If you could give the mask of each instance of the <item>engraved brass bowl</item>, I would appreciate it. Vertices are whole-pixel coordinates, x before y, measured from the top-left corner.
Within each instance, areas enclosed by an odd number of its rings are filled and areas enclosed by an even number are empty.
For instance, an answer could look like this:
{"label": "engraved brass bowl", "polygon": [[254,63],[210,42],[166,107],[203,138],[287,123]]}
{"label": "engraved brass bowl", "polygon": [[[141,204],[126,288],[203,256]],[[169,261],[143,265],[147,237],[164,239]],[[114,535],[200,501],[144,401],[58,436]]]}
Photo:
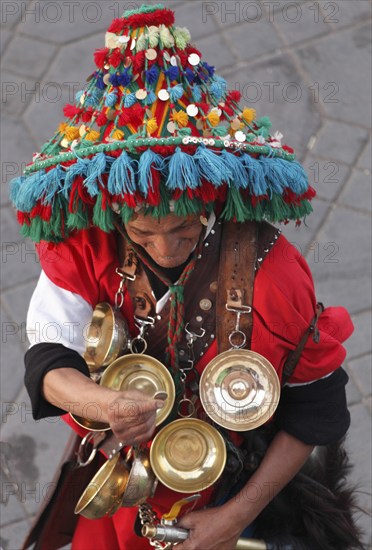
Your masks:
{"label": "engraved brass bowl", "polygon": [[167,396],[162,409],[158,409],[156,425],[161,424],[169,415],[173,407],[175,398],[175,386],[171,375],[166,367],[158,360],[150,356],[143,354],[128,354],[117,359],[107,367],[102,376],[100,384],[111,389],[123,391],[130,391],[135,390],[140,392],[149,397],[153,397],[157,392],[166,392]]}
{"label": "engraved brass bowl", "polygon": [[129,473],[128,467],[119,453],[114,458],[107,460],[95,475],[82,494],[75,508],[75,514],[80,514],[89,519],[98,519],[107,516],[111,516],[118,510],[121,505],[124,492],[128,481]]}
{"label": "engraved brass bowl", "polygon": [[146,448],[138,448],[133,451],[134,457],[131,467],[126,487],[123,496],[121,505],[125,507],[132,507],[141,504],[146,501],[146,498],[153,497],[158,483],[150,463],[149,450]]}
{"label": "engraved brass bowl", "polygon": [[244,431],[254,429],[262,425],[272,416],[276,409],[280,398],[280,381],[274,368],[266,358],[254,351],[239,349],[233,349],[220,354],[207,365],[201,376],[199,388],[201,402],[205,411],[212,420],[225,428],[237,431]]}
{"label": "engraved brass bowl", "polygon": [[95,372],[101,368],[106,366],[116,359],[128,346],[129,340],[127,325],[125,320],[122,316],[119,311],[115,310],[109,303],[103,302],[96,305],[93,313],[92,320],[88,328],[87,337],[86,350],[84,354],[84,358],[88,365],[90,372]]}
{"label": "engraved brass bowl", "polygon": [[225,443],[220,433],[212,426],[201,420],[193,418],[184,418],[172,422],[160,430],[153,440],[150,451],[150,460],[152,468],[159,481],[169,488],[177,492],[188,493],[198,492],[211,486],[221,476],[226,460],[226,450]]}

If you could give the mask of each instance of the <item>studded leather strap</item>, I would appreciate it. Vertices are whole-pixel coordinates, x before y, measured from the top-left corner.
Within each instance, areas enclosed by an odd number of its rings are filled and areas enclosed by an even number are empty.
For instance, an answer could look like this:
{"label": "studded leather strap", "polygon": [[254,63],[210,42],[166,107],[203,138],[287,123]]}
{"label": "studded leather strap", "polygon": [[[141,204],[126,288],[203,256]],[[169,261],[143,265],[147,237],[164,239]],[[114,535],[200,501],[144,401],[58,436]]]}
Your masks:
{"label": "studded leather strap", "polygon": [[217,298],[217,340],[219,353],[231,349],[230,334],[235,333],[233,343],[245,348],[250,347],[252,328],[252,315],[251,308],[253,301],[253,287],[257,254],[258,232],[258,224],[254,222],[247,222],[243,224],[231,222],[224,224],[220,257]]}

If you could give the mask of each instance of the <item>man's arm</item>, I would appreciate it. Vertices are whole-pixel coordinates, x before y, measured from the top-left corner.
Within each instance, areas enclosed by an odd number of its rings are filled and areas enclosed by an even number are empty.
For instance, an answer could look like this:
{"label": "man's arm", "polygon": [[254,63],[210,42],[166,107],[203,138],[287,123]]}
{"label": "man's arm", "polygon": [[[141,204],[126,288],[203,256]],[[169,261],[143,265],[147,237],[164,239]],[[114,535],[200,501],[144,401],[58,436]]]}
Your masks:
{"label": "man's arm", "polygon": [[306,461],[313,449],[313,446],[307,445],[282,430],[276,435],[268,449],[266,454],[257,470],[251,477],[243,489],[233,498],[219,507],[189,513],[182,518],[178,525],[190,530],[189,539],[176,547],[180,550],[230,550],[234,549],[239,536],[246,527],[253,522],[260,513],[297,473]]}
{"label": "man's arm", "polygon": [[[87,416],[90,409],[94,415],[91,420],[97,420],[97,409],[101,413],[99,421],[108,423],[116,437],[125,444],[137,444],[149,441],[155,429],[156,417],[156,410],[162,407],[164,402],[144,396],[141,392],[131,391],[126,392],[113,390],[100,386],[78,371],[71,368],[59,368],[46,373],[43,380],[42,392],[45,399],[57,407],[81,416]],[[94,404],[94,407],[89,407],[89,404]]]}

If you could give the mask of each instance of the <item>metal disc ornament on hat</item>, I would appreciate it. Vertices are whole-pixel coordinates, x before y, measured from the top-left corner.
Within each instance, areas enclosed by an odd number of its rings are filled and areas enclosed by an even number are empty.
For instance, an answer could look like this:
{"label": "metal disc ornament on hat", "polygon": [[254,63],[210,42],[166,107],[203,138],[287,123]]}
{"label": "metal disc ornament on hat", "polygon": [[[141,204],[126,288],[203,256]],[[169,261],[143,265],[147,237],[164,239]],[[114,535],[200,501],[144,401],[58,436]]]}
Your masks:
{"label": "metal disc ornament on hat", "polygon": [[200,63],[201,59],[199,55],[195,53],[191,53],[188,57],[188,61],[192,66],[196,66]]}
{"label": "metal disc ornament on hat", "polygon": [[201,403],[208,416],[215,422],[225,428],[237,431],[244,431],[253,429],[262,425],[272,416],[276,409],[280,398],[280,382],[277,374],[271,363],[263,356],[253,351],[242,349],[233,349],[220,354],[209,363],[202,373],[199,386]]}
{"label": "metal disc ornament on hat", "polygon": [[242,131],[238,130],[240,131],[235,132],[234,136],[237,141],[242,143],[246,141],[246,134]]}
{"label": "metal disc ornament on hat", "polygon": [[194,117],[198,114],[199,110],[197,106],[194,104],[189,104],[186,109],[187,114],[192,117]]}
{"label": "metal disc ornament on hat", "polygon": [[226,449],[224,441],[220,433],[213,427],[202,420],[191,418],[184,418],[172,422],[159,431],[152,443],[150,450],[150,460],[153,471],[159,480],[167,487],[177,492],[192,493],[205,489],[215,483],[223,471],[226,461]]}
{"label": "metal disc ornament on hat", "polygon": [[159,90],[157,95],[160,100],[165,101],[169,100],[170,96],[169,91],[165,89],[160,89],[162,90]]}
{"label": "metal disc ornament on hat", "polygon": [[145,51],[145,57],[149,60],[155,60],[157,57],[157,51],[155,49],[151,48]]}
{"label": "metal disc ornament on hat", "polygon": [[171,122],[168,122],[167,127],[168,132],[172,134],[176,131],[176,126],[174,122],[173,121],[169,121]]}
{"label": "metal disc ornament on hat", "polygon": [[135,95],[137,99],[142,100],[146,98],[147,96],[147,91],[145,89],[141,88],[136,91]]}
{"label": "metal disc ornament on hat", "polygon": [[163,408],[157,410],[157,414],[156,425],[161,424],[169,415],[173,407],[175,399],[175,386],[171,375],[166,367],[158,360],[150,356],[140,353],[122,356],[117,359],[108,366],[102,376],[100,383],[102,386],[119,391],[138,391],[151,398],[155,398],[158,392],[165,392],[167,396],[164,402]]}

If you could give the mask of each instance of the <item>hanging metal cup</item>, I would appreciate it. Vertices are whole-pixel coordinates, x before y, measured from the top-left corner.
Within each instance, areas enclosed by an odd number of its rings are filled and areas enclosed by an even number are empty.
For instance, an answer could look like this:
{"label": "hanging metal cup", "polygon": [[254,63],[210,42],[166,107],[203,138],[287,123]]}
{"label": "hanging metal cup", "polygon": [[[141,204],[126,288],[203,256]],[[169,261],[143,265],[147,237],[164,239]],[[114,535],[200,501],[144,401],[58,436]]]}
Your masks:
{"label": "hanging metal cup", "polygon": [[96,305],[93,313],[92,320],[88,328],[86,348],[84,358],[88,365],[90,372],[93,373],[108,365],[129,348],[129,336],[127,324],[119,310],[115,309],[107,302],[103,302]]}

